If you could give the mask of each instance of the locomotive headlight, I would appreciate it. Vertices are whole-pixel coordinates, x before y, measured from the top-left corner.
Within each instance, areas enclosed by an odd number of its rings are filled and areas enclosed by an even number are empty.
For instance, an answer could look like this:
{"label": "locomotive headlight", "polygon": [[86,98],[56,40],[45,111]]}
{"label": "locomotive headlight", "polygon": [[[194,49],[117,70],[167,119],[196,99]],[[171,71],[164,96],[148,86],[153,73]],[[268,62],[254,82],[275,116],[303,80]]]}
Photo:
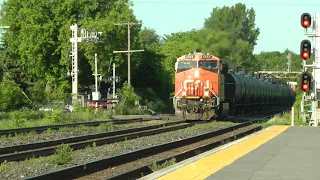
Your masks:
{"label": "locomotive headlight", "polygon": [[186,92],[184,90],[182,93],[182,96],[186,96]]}
{"label": "locomotive headlight", "polygon": [[199,71],[197,70],[194,71],[194,75],[197,79],[199,76]]}
{"label": "locomotive headlight", "polygon": [[209,96],[209,92],[207,91],[205,91],[204,94],[204,96]]}

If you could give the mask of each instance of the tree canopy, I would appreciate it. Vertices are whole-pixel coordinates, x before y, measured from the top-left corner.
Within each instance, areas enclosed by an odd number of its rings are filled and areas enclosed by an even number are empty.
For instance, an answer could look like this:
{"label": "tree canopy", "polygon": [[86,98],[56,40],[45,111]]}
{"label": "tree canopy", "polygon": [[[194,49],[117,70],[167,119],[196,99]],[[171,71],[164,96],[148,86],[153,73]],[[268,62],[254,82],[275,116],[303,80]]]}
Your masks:
{"label": "tree canopy", "polygon": [[[71,91],[71,79],[66,73],[71,71],[71,60],[70,56],[71,46],[70,40],[71,34],[70,26],[77,23],[80,28],[99,31],[103,33],[100,43],[79,43],[79,91],[90,93],[94,80],[93,74],[94,66],[94,54],[98,53],[98,73],[106,77],[111,75],[111,64],[115,62],[117,76],[121,77],[122,81],[117,87],[121,87],[127,78],[127,54],[113,54],[113,50],[127,50],[127,27],[118,25],[115,23],[130,22],[138,22],[131,7],[134,5],[127,0],[84,0],[80,1],[74,0],[8,0],[3,3],[0,13],[0,24],[10,26],[2,36],[3,42],[0,53],[0,64],[7,72],[0,71],[0,97],[4,100],[0,105],[0,111],[4,111],[30,105],[30,100],[33,104],[39,104],[47,102],[53,99],[67,99]],[[174,90],[174,64],[177,58],[198,48],[204,53],[210,53],[218,57],[232,61],[239,65],[253,70],[274,69],[284,70],[286,66],[286,52],[263,52],[257,55],[252,54],[261,30],[255,24],[255,12],[253,8],[247,9],[244,4],[238,3],[230,7],[226,6],[220,8],[214,7],[209,17],[204,20],[203,28],[168,34],[161,38],[154,29],[137,26],[131,26],[131,49],[144,49],[144,52],[134,53],[131,56],[132,87],[128,88],[125,82],[125,87],[121,92],[123,96],[128,95],[130,104],[136,99],[142,98],[143,103],[164,112],[169,109],[172,104],[170,96]],[[293,53],[292,58],[292,70],[299,70],[299,56]],[[100,92],[106,94],[107,89],[111,84],[101,81]],[[132,95],[133,89],[139,96]]]}

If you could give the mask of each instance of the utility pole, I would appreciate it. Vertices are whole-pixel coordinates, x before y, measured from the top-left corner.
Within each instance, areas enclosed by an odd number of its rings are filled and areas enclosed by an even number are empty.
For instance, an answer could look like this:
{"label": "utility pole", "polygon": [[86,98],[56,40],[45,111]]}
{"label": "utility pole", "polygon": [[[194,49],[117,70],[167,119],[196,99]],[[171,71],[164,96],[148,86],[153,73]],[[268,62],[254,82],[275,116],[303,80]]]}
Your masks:
{"label": "utility pole", "polygon": [[291,60],[292,54],[291,53],[287,48],[286,54],[287,52],[287,57],[286,55],[287,59],[287,72],[291,72]]}
{"label": "utility pole", "polygon": [[98,65],[97,60],[98,62],[97,57],[97,53],[95,53],[95,74],[93,74],[95,77],[95,92],[92,92],[92,100],[95,101],[96,101],[96,112],[98,107],[98,102],[100,99],[100,92],[98,92],[98,76],[101,74],[98,74],[98,67],[97,63]]}
{"label": "utility pole", "polygon": [[117,103],[116,98],[116,94],[115,96],[116,90],[116,80],[118,82],[119,79],[116,79],[115,67],[115,63],[113,63],[113,79],[112,77],[113,85],[113,89],[112,104],[113,110],[115,110],[115,103]]}
{"label": "utility pole", "polygon": [[107,80],[107,82],[111,82],[112,84],[112,95],[110,95],[111,91],[110,87],[109,89],[108,87],[108,101],[109,99],[112,104],[113,104],[113,108],[114,108],[116,103],[117,105],[119,101],[117,96],[116,95],[116,83],[119,83],[120,81],[120,77],[117,77],[116,74],[116,67],[114,62],[113,64],[113,74],[111,78],[110,76]]}
{"label": "utility pole", "polygon": [[130,63],[130,57],[131,53],[136,52],[142,52],[145,50],[130,50],[130,30],[133,25],[140,25],[144,23],[140,22],[142,23],[126,22],[128,23],[124,23],[114,24],[117,25],[127,25],[128,31],[128,50],[126,51],[113,51],[113,53],[127,53],[128,57],[128,84],[131,85],[131,77],[130,68],[131,70]]}
{"label": "utility pole", "polygon": [[116,86],[114,85],[116,85],[116,81],[115,70],[115,63],[113,63],[113,97],[111,98],[115,99],[115,92],[116,94],[115,90]]}
{"label": "utility pole", "polygon": [[[89,30],[79,28],[77,24],[73,24],[75,25],[70,26],[70,30],[72,30],[72,38],[70,38],[70,42],[72,43],[72,50],[71,54],[72,60],[72,72],[67,74],[70,74],[72,78],[72,102],[73,106],[74,106],[78,104],[78,43],[81,42],[101,42],[99,41],[101,34],[102,36],[102,32],[100,32]],[[78,37],[78,32],[80,29],[81,33],[80,37]]]}

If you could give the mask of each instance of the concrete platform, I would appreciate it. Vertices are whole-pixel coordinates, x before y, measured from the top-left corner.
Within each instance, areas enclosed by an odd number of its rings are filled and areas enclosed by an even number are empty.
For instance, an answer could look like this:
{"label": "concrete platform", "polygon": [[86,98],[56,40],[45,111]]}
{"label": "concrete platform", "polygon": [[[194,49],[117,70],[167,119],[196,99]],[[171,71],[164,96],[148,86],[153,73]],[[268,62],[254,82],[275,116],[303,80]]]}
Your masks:
{"label": "concrete platform", "polygon": [[318,167],[320,167],[320,156],[317,155],[320,151],[320,128],[310,127],[302,127],[274,126],[250,136],[237,141],[212,150],[176,164],[175,165],[154,173],[141,179],[183,179],[231,180],[311,180],[320,179],[318,171]]}
{"label": "concrete platform", "polygon": [[258,180],[313,180],[320,179],[318,169],[320,166],[320,158],[319,154],[320,150],[320,128],[308,127],[291,127],[282,133],[241,158],[240,158],[230,165],[223,168],[214,174],[209,176],[207,180]]}

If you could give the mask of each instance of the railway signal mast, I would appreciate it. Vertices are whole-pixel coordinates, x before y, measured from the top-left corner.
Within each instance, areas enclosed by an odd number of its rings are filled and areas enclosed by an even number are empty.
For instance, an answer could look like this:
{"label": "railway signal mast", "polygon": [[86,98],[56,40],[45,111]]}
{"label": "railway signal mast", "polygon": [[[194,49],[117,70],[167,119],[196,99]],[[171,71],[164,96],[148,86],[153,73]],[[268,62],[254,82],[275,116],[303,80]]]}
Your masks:
{"label": "railway signal mast", "polygon": [[[77,24],[73,24],[75,25],[70,26],[70,30],[72,30],[72,38],[70,38],[70,42],[72,43],[72,51],[70,56],[72,57],[72,72],[67,74],[70,74],[72,78],[72,103],[74,106],[78,104],[78,43],[83,42],[96,42],[94,43],[101,42],[100,39],[102,32],[98,32],[94,30],[88,30],[81,28],[79,28]],[[80,31],[80,38],[78,35],[78,31]]]}
{"label": "railway signal mast", "polygon": [[[304,34],[312,38],[314,49],[313,47],[314,58],[313,62],[310,66],[306,64],[306,60],[311,57],[311,42],[308,40],[303,40],[300,45],[300,54],[303,61],[303,72],[301,76],[301,85],[300,87],[303,92],[302,107],[302,112],[304,109],[304,100],[307,99],[312,100],[312,114],[309,123],[310,126],[318,126],[319,121],[318,117],[320,94],[320,79],[320,55],[318,51],[320,47],[320,14],[315,14],[313,21],[310,13],[302,13],[300,21],[301,21],[301,25],[304,29]],[[313,80],[310,74],[306,72],[307,68],[312,68],[313,76]],[[308,29],[311,25],[312,32],[308,32]],[[306,96],[307,94],[311,94],[311,96]]]}

